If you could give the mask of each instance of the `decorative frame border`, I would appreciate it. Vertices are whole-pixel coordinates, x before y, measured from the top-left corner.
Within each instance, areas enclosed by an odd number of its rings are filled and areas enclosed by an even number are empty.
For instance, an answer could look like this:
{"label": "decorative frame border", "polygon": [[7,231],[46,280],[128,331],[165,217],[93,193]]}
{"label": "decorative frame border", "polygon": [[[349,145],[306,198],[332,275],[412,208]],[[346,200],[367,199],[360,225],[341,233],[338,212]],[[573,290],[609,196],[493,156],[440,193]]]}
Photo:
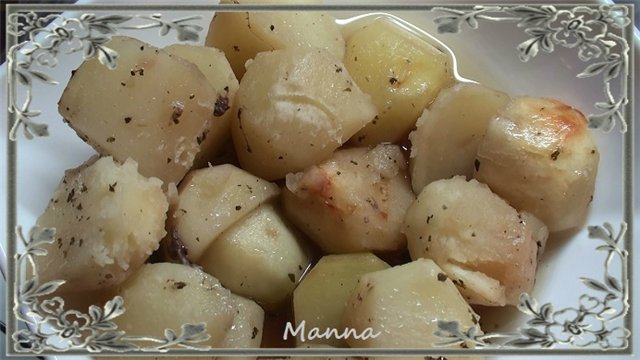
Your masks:
{"label": "decorative frame border", "polygon": [[[428,353],[447,355],[534,354],[540,351],[507,349],[502,346],[524,347],[536,344],[546,348],[559,344],[573,344],[578,335],[564,339],[558,338],[550,328],[561,325],[565,331],[584,331],[579,320],[591,314],[604,323],[607,312],[607,301],[622,300],[624,309],[613,317],[625,317],[625,328],[620,329],[623,342],[620,348],[612,349],[606,354],[631,354],[631,346],[627,342],[632,326],[628,275],[633,265],[626,262],[633,240],[633,127],[631,96],[633,92],[633,62],[628,40],[634,37],[629,15],[632,5],[599,6],[597,10],[592,6],[446,6],[319,6],[302,7],[309,10],[364,11],[400,11],[413,10],[441,12],[447,14],[436,18],[439,32],[459,32],[464,25],[476,30],[482,21],[515,21],[531,38],[517,46],[521,60],[527,61],[541,51],[551,53],[555,46],[578,48],[581,61],[601,60],[588,65],[577,77],[603,76],[604,100],[595,104],[602,113],[589,115],[590,127],[611,131],[618,122],[623,140],[624,157],[623,162],[624,216],[617,234],[610,224],[589,227],[589,236],[606,242],[595,249],[608,252],[605,268],[604,282],[580,278],[590,289],[607,293],[603,299],[582,295],[588,301],[595,299],[597,303],[553,312],[551,303],[538,307],[536,301],[523,293],[519,309],[533,317],[519,334],[496,334],[478,335],[477,329],[459,329],[457,322],[440,321],[437,334],[447,340],[440,345],[471,341],[481,350],[469,350],[371,349],[263,349],[253,350],[237,349],[217,350],[206,354],[227,355],[424,355]],[[87,33],[76,37],[65,27],[47,28],[43,21],[61,17],[57,15],[41,18],[25,16],[32,48],[22,55],[29,59],[26,63],[17,61],[15,41],[8,41],[9,117],[8,168],[10,176],[8,189],[8,254],[15,254],[16,239],[21,239],[25,245],[25,253],[15,255],[16,263],[9,261],[9,279],[19,276],[16,266],[34,256],[45,255],[37,245],[53,239],[53,233],[48,229],[32,229],[27,240],[16,225],[15,204],[15,142],[17,130],[21,125],[26,138],[48,135],[46,126],[32,121],[40,113],[30,108],[31,98],[30,89],[33,79],[52,84],[57,83],[45,73],[30,69],[31,63],[50,66],[46,54],[57,56],[56,46],[65,41],[79,40],[82,46],[73,48],[73,52],[82,51],[85,58],[97,56],[105,66],[114,66],[118,55],[103,45],[119,26],[134,17],[96,16],[85,14],[79,18],[65,19],[66,24],[75,24]],[[88,322],[98,330],[108,330],[95,348],[86,347],[89,352],[102,350],[125,351],[136,349],[117,341],[125,340],[148,340],[162,345],[138,350],[161,353],[170,346],[184,344],[186,349],[196,349],[193,344],[203,340],[202,333],[207,329],[186,323],[180,336],[170,329],[165,333],[166,339],[137,338],[131,339],[109,332],[115,329],[109,321],[123,311],[121,299],[115,298],[102,309],[93,306],[90,312]],[[10,344],[16,345],[31,334],[16,330],[16,320],[25,320],[20,313],[20,302],[27,304],[38,296],[53,293],[63,282],[52,282],[40,285],[35,280],[20,285],[7,283],[7,292],[16,296],[11,303],[15,312],[8,317],[8,334],[13,334]],[[193,17],[167,21],[156,15],[146,18],[150,23],[126,28],[144,28],[159,27],[163,36],[175,29],[180,40],[193,40],[199,31],[188,24]],[[302,6],[250,5],[211,5],[162,7],[162,10],[249,11],[260,10],[300,10]],[[155,10],[160,7],[138,6],[58,6],[56,11]],[[559,350],[545,350],[544,354],[599,354],[597,349],[563,349]],[[21,11],[41,10],[52,6],[9,6],[9,17]],[[28,88],[26,100],[20,106],[15,102],[17,82]],[[592,332],[601,346],[615,330],[603,326],[600,332]],[[621,277],[611,276],[609,265],[615,255],[621,260]],[[49,44],[40,45],[32,34],[48,30]],[[573,310],[578,315],[562,323],[554,317]],[[55,349],[43,347],[31,349],[33,353],[55,354]],[[73,347],[67,354],[88,354]],[[505,339],[504,344],[491,344],[489,339]],[[617,92],[611,87],[617,78],[621,85]],[[610,32],[610,28],[619,29],[621,36]],[[618,53],[612,51],[617,45],[623,50]],[[40,304],[50,310],[53,303]],[[602,349],[611,348],[609,341]],[[69,330],[69,322],[62,330]],[[542,326],[544,331],[538,330],[535,326]]]}

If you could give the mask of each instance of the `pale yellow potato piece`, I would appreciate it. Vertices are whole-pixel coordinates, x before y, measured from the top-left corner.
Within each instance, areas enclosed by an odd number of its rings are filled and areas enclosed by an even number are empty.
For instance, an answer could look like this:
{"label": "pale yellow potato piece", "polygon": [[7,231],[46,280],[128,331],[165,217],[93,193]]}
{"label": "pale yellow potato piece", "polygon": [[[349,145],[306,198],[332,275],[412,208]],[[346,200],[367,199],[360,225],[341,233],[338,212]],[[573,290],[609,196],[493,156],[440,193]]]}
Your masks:
{"label": "pale yellow potato piece", "polygon": [[110,287],[121,283],[138,269],[158,246],[165,233],[164,225],[168,203],[161,188],[162,182],[155,178],[148,179],[138,173],[138,164],[129,158],[122,166],[109,157],[100,158],[96,156],[77,168],[67,171],[44,212],[37,220],[37,226],[45,228],[55,228],[55,242],[41,246],[49,253],[45,256],[35,256],[40,283],[61,279],[67,281],[59,290],[74,292],[89,291]]}
{"label": "pale yellow potato piece", "polygon": [[224,231],[262,203],[278,195],[280,191],[277,185],[268,182],[230,164],[224,164],[218,166],[199,169],[191,172],[179,186],[179,197],[169,218],[169,228],[173,231],[171,235],[185,245],[188,258],[197,262],[205,251],[217,238]]}
{"label": "pale yellow potato piece", "polygon": [[485,136],[478,149],[475,177],[490,186],[493,191],[502,197],[517,209],[527,211],[535,215],[546,224],[550,232],[562,231],[582,225],[588,213],[594,192],[599,159],[599,152],[588,127],[587,121],[581,112],[557,100],[531,97],[516,97],[491,121]]}
{"label": "pale yellow potato piece", "polygon": [[[325,12],[309,11],[255,12],[221,12],[215,14],[210,24],[205,44],[223,50],[238,78],[242,78],[245,72],[245,63],[259,52],[295,47],[308,48],[323,48],[339,59],[343,58],[345,47],[345,43],[334,17]],[[321,1],[297,0],[272,0],[268,1],[260,0],[221,0],[222,5],[232,3],[241,4],[279,3],[294,4],[321,4]]]}
{"label": "pale yellow potato piece", "polygon": [[239,84],[223,52],[212,47],[196,46],[185,44],[174,44],[164,48],[168,53],[182,58],[196,65],[216,92],[216,96],[214,108],[214,121],[216,125],[211,127],[199,140],[201,141],[201,149],[194,161],[194,167],[203,167],[216,158],[230,138],[230,126],[233,111],[229,111],[232,107]]}
{"label": "pale yellow potato piece", "polygon": [[268,203],[260,206],[225,231],[208,248],[198,262],[204,270],[218,278],[223,285],[235,293],[253,299],[268,309],[273,310],[279,307],[291,294],[310,262],[309,256],[302,247],[294,231],[284,220],[273,205]]}
{"label": "pale yellow potato piece", "polygon": [[466,329],[477,324],[479,318],[464,300],[453,283],[433,261],[428,259],[420,259],[409,263],[384,270],[363,275],[351,296],[344,315],[343,323],[346,327],[355,329],[360,334],[364,334],[368,327],[371,333],[380,335],[374,337],[362,338],[350,337],[346,340],[351,347],[378,348],[434,348],[433,344],[447,340],[435,336],[434,332],[438,330],[437,321],[458,321],[461,329]]}
{"label": "pale yellow potato piece", "polygon": [[[323,256],[305,277],[295,290],[293,296],[293,304],[295,323],[297,327],[303,320],[307,329],[317,327],[323,331],[328,328],[342,330],[342,317],[348,300],[360,276],[369,272],[386,269],[390,266],[371,253],[331,255]],[[314,339],[304,343],[326,344],[338,347],[346,347],[346,341],[342,339],[330,338],[332,339]]]}
{"label": "pale yellow potato piece", "polygon": [[[442,268],[453,280],[458,287],[461,293],[470,304],[477,304],[489,306],[502,306],[507,305],[507,289],[500,281],[486,274],[485,271],[492,271],[491,264],[473,265],[467,267],[466,264],[460,265],[450,263],[446,262],[441,262]],[[436,260],[441,260],[442,256],[436,257]],[[509,301],[514,301],[513,296]],[[514,303],[509,303],[509,305],[514,305]]]}
{"label": "pale yellow potato piece", "polygon": [[164,181],[165,187],[172,182],[177,184],[192,166],[195,156],[200,150],[200,144],[207,133],[218,131],[214,110],[218,95],[196,66],[189,62],[136,39],[117,36],[104,45],[118,52],[117,67],[112,70],[103,65],[95,58],[85,62],[74,72],[58,104],[58,111],[79,136],[103,155],[110,155],[121,162],[130,157],[139,162],[139,172],[148,177],[154,176]]}
{"label": "pale yellow potato piece", "polygon": [[[230,295],[235,303],[236,313],[232,326],[220,348],[260,348],[263,331],[264,318],[265,316],[264,311],[258,304],[251,300],[234,294]],[[229,359],[244,360],[256,359],[256,357],[239,357],[216,357],[217,360]]]}
{"label": "pale yellow potato piece", "polygon": [[518,303],[520,294],[532,291],[538,260],[538,248],[544,247],[548,234],[547,228],[535,217],[526,213],[519,213],[486,186],[474,180],[467,181],[461,175],[453,178],[435,181],[425,187],[407,213],[404,226],[412,259],[431,258],[447,273],[470,303],[494,306],[514,305]]}
{"label": "pale yellow potato piece", "polygon": [[222,287],[217,279],[196,268],[184,265],[167,263],[146,264],[133,276],[123,284],[119,292],[124,301],[127,310],[114,320],[120,330],[125,331],[128,336],[145,336],[164,337],[165,329],[173,329],[179,337],[183,324],[194,324],[205,323],[211,339],[198,343],[203,346],[219,347],[223,344],[236,315],[236,306],[229,290]]}
{"label": "pale yellow potato piece", "polygon": [[455,175],[464,175],[469,179],[473,177],[474,163],[478,148],[490,121],[510,99],[506,94],[486,87],[479,84],[467,83],[459,83],[441,91],[429,109],[425,110],[418,120],[414,131],[410,133],[411,147],[410,166],[413,191],[418,195],[424,186],[435,180],[449,178]]}
{"label": "pale yellow potato piece", "polygon": [[360,88],[366,93],[371,95],[378,112],[377,118],[351,138],[351,143],[359,145],[374,145],[384,142],[396,142],[405,138],[422,112],[434,99],[440,90],[453,82],[452,64],[448,55],[418,35],[402,27],[391,19],[381,17],[354,32],[347,40],[344,61],[346,68]]}
{"label": "pale yellow potato piece", "polygon": [[399,250],[406,246],[406,239],[400,232],[405,213],[415,198],[406,175],[407,165],[399,146],[387,144],[372,148],[354,148],[337,151],[332,158],[318,165],[313,166],[303,172],[288,175],[286,179],[286,188],[283,193],[283,203],[287,216],[303,231],[327,253],[338,253]]}
{"label": "pale yellow potato piece", "polygon": [[268,180],[280,179],[290,172],[300,171],[329,158],[334,151],[375,116],[375,109],[368,96],[361,91],[344,69],[341,61],[323,49],[288,49],[258,54],[241,81],[236,103],[238,109],[232,127],[233,142],[241,165],[250,172]]}

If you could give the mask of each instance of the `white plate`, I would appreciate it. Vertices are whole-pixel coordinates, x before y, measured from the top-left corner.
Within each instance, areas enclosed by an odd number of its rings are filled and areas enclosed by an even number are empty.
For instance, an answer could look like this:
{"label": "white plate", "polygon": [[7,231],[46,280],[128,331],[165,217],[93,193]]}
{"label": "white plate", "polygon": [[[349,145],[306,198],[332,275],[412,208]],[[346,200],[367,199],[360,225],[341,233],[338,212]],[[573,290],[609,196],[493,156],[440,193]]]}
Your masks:
{"label": "white plate", "polygon": [[[595,113],[594,103],[603,100],[601,77],[581,79],[575,77],[588,65],[577,58],[576,49],[566,49],[557,45],[553,54],[542,53],[526,63],[519,60],[516,46],[530,37],[512,22],[481,22],[479,29],[475,30],[463,25],[461,34],[437,34],[433,19],[437,14],[421,11],[393,13],[429,32],[446,44],[457,57],[460,75],[514,95],[524,94],[558,98],[588,113]],[[28,229],[47,205],[50,196],[60,180],[65,169],[75,167],[95,152],[77,137],[73,131],[61,121],[56,104],[71,71],[81,63],[80,55],[63,57],[57,67],[50,69],[46,73],[63,84],[58,86],[35,86],[32,108],[43,110],[43,115],[35,120],[48,123],[51,136],[28,141],[20,133],[17,145],[17,223]],[[577,279],[582,276],[602,280],[604,255],[594,250],[600,243],[588,238],[586,227],[565,239],[552,239],[539,269],[536,286],[531,295],[541,303],[552,302],[555,309],[578,306],[579,296],[590,291]],[[587,223],[592,226],[610,222],[617,229],[623,217],[622,156],[620,124],[615,127],[609,134],[595,129],[594,134],[601,153],[601,160],[592,210]],[[514,331],[526,321],[527,316],[511,311],[501,312],[493,311],[500,326],[498,331]],[[175,36],[158,37],[157,30],[121,32],[159,46],[175,42]],[[192,11],[163,11],[165,18],[176,18],[188,15],[194,15]],[[196,22],[206,28],[213,13],[201,11],[202,20]],[[7,128],[3,127],[0,146],[6,150]],[[4,198],[8,173],[0,178]],[[335,13],[338,18],[353,16],[354,12]],[[3,67],[0,82],[6,83],[6,68]],[[636,70],[640,56],[637,45],[635,51]],[[6,158],[2,155],[2,171],[6,171]],[[3,216],[0,223],[2,229],[6,229],[6,220]],[[151,11],[136,11],[136,14],[151,14]],[[131,13],[129,12],[110,11],[110,13]],[[640,131],[636,126],[636,140]],[[640,203],[636,194],[635,204]],[[6,107],[4,96],[1,103]]]}

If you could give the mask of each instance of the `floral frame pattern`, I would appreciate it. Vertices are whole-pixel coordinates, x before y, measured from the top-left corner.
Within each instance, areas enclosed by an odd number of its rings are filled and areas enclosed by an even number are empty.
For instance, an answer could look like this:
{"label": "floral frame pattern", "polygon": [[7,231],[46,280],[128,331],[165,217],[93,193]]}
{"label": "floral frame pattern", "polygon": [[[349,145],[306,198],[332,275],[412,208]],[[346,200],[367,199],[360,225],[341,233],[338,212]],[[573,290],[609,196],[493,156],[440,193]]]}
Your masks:
{"label": "floral frame pattern", "polygon": [[[482,22],[513,22],[531,38],[515,46],[521,61],[528,61],[543,52],[552,53],[556,47],[574,48],[586,67],[575,76],[582,78],[601,76],[603,83],[603,99],[595,104],[600,113],[588,115],[590,127],[608,132],[618,127],[628,150],[632,125],[629,104],[631,91],[629,53],[631,48],[628,28],[632,27],[628,6],[586,6],[566,7],[532,6],[497,6],[419,7],[423,10],[443,15],[435,19],[440,33],[453,33],[478,29]],[[608,223],[588,227],[588,236],[605,243],[594,248],[607,254],[602,281],[586,277],[580,279],[592,293],[579,295],[577,307],[554,310],[551,303],[540,305],[526,293],[522,295],[518,309],[531,317],[518,333],[492,333],[480,335],[477,328],[461,329],[456,322],[441,321],[437,333],[444,341],[436,345],[448,345],[470,341],[479,349],[488,348],[503,351],[528,347],[547,348],[564,345],[579,349],[597,344],[599,349],[626,352],[630,335],[629,326],[607,326],[613,320],[630,317],[628,266],[628,248],[631,241],[633,223],[628,210],[617,231]],[[36,277],[25,281],[19,270],[21,264],[33,263],[32,256],[47,256],[37,245],[54,240],[52,230],[33,228],[26,238],[17,223],[9,221],[16,229],[13,240],[22,240],[24,252],[15,254],[13,305],[12,347],[15,352],[49,353],[58,351],[83,350],[87,352],[116,351],[135,351],[162,352],[176,348],[208,350],[197,345],[208,337],[204,324],[185,324],[179,332],[169,329],[165,333],[165,338],[133,338],[116,329],[111,320],[125,310],[121,298],[116,297],[102,308],[95,306],[86,314],[64,311],[64,303],[55,298],[39,302],[38,297],[53,294],[63,280],[39,284]],[[84,59],[97,57],[104,66],[117,67],[117,54],[104,44],[121,29],[137,29],[158,28],[162,37],[175,32],[179,41],[197,40],[202,28],[189,23],[195,16],[166,21],[160,13],[149,16],[103,16],[88,12],[74,18],[52,15],[42,18],[30,11],[9,14],[8,32],[17,38],[26,35],[29,39],[11,47],[8,52],[10,140],[17,141],[19,129],[27,140],[49,135],[47,124],[35,121],[41,110],[31,108],[31,87],[34,82],[56,85],[57,81],[39,67],[55,67],[62,43],[72,44],[69,53],[81,53]],[[69,339],[67,348],[52,348],[47,342],[51,332],[60,338]],[[132,25],[126,24],[136,17],[147,23]],[[18,330],[17,321],[29,323],[31,327]],[[81,331],[87,331],[92,334],[76,342]],[[389,353],[384,351],[366,351],[371,355]],[[327,354],[347,354],[351,352],[338,350]],[[616,258],[619,266],[612,270],[611,263]],[[620,302],[617,308],[609,306],[612,302]],[[151,342],[149,346],[137,345],[141,342]],[[371,10],[384,11],[386,7],[378,7]],[[442,353],[461,353],[444,349]],[[403,7],[391,6],[388,11]],[[59,25],[49,25],[57,19]]]}

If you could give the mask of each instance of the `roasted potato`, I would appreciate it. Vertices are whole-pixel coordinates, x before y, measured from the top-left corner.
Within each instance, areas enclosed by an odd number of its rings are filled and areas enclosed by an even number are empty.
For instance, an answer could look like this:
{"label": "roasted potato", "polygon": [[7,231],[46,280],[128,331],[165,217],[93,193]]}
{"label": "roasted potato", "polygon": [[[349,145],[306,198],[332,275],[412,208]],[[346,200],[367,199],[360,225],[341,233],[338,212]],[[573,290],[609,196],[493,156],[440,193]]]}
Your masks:
{"label": "roasted potato", "polygon": [[455,175],[464,175],[469,179],[473,177],[474,163],[479,145],[490,121],[509,100],[508,95],[488,88],[479,84],[467,83],[459,83],[441,91],[435,101],[420,117],[417,122],[417,127],[409,136],[411,143],[410,169],[413,190],[417,194],[430,182],[441,179],[449,178]]}
{"label": "roasted potato", "polygon": [[[210,24],[205,44],[222,50],[228,58],[235,73],[239,79],[243,77],[245,70],[245,63],[259,52],[295,47],[310,48],[323,48],[341,60],[344,54],[345,48],[344,40],[337,24],[332,16],[324,12],[296,11],[270,12],[219,12],[215,14]],[[248,4],[272,3],[318,4],[322,1],[297,0],[293,1],[272,0],[268,1],[252,0],[222,0],[221,4]]]}
{"label": "roasted potato", "polygon": [[140,174],[149,177],[157,177],[165,182],[165,189],[168,183],[178,183],[192,166],[196,155],[200,150],[200,144],[208,133],[218,133],[218,126],[225,127],[225,123],[217,124],[215,106],[219,96],[194,64],[148,44],[132,38],[117,36],[104,45],[118,52],[117,67],[111,70],[99,62],[97,58],[84,62],[73,74],[58,104],[58,111],[79,136],[103,155],[109,155],[122,162],[130,157],[138,162]]}
{"label": "roasted potato", "polygon": [[119,293],[122,297],[127,310],[114,320],[119,330],[123,330],[130,336],[147,336],[164,337],[165,329],[172,329],[179,335],[183,324],[194,324],[205,323],[210,339],[201,343],[203,346],[220,347],[224,342],[233,325],[236,314],[236,306],[230,292],[221,286],[217,279],[195,268],[179,264],[158,263],[154,264],[145,264],[138,272],[122,285]]}
{"label": "roasted potato", "polygon": [[169,217],[169,227],[172,236],[181,242],[186,248],[188,258],[192,261],[197,262],[205,251],[217,238],[224,231],[262,203],[278,195],[280,191],[276,185],[256,177],[230,164],[214,166],[192,171],[179,186],[179,197]]}
{"label": "roasted potato", "polygon": [[287,175],[286,188],[283,193],[283,203],[288,218],[303,231],[327,253],[338,253],[400,250],[406,245],[406,239],[400,231],[406,211],[415,198],[406,175],[406,162],[399,146],[387,144],[372,148],[354,148],[337,151],[332,158],[318,165],[312,166],[303,172]]}
{"label": "roasted potato", "polygon": [[[409,263],[384,270],[374,272],[361,276],[344,312],[343,325],[356,330],[358,334],[364,334],[367,328],[371,329],[371,333],[379,336],[362,338],[350,337],[346,339],[350,347],[378,348],[433,348],[435,343],[445,341],[435,335],[438,320],[449,321],[457,321],[463,330],[477,324],[479,318],[465,301],[452,282],[432,260],[420,259]],[[470,342],[463,346],[474,346]]]}
{"label": "roasted potato", "polygon": [[298,239],[295,232],[284,220],[272,204],[263,204],[244,217],[222,233],[208,248],[197,262],[204,270],[218,278],[223,285],[235,293],[252,299],[271,310],[278,308],[291,294],[310,262],[309,258]]}
{"label": "roasted potato", "polygon": [[[95,315],[95,307],[119,294],[124,300],[127,312],[115,318],[117,330],[143,347],[147,337],[179,336],[184,324],[205,323],[211,337],[198,345],[230,349],[296,346],[315,356],[321,348],[411,348],[436,354],[449,339],[436,332],[444,320],[469,334],[468,342],[448,342],[448,349],[474,347],[473,334],[482,335],[478,316],[469,305],[501,306],[518,304],[521,293],[532,291],[537,267],[550,231],[563,231],[582,225],[592,201],[599,155],[582,113],[556,100],[523,96],[515,97],[456,77],[455,60],[444,44],[401,19],[378,12],[339,21],[316,7],[302,10],[303,4],[321,4],[323,0],[218,0],[225,5],[214,13],[204,46],[174,44],[162,49],[124,36],[109,37],[84,50],[102,51],[74,71],[57,107],[65,122],[101,155],[68,172],[33,231],[57,231],[54,243],[45,247],[50,255],[35,257],[40,282],[65,279],[61,292],[43,295],[42,302],[61,295],[67,309]],[[204,353],[184,359],[233,359]],[[259,5],[289,4],[287,11]],[[180,359],[174,351],[155,359]],[[439,359],[437,355],[407,359]],[[451,360],[473,357],[445,356]]]}
{"label": "roasted potato", "polygon": [[67,282],[59,289],[64,292],[83,292],[106,288],[119,284],[136,271],[159,245],[160,241],[165,234],[164,224],[168,207],[168,202],[161,188],[162,182],[156,178],[148,179],[138,173],[138,165],[134,160],[128,159],[120,165],[110,157],[93,157],[81,166],[67,171],[44,212],[37,220],[37,226],[56,230],[54,243],[42,246],[49,254],[35,257],[40,282],[63,279]]}
{"label": "roasted potato", "polygon": [[461,175],[450,179],[437,180],[426,186],[407,212],[404,227],[412,259],[425,258],[433,259],[457,285],[460,291],[471,304],[498,306],[518,304],[520,293],[530,292],[533,287],[538,260],[538,249],[544,246],[549,231],[538,219],[527,213],[519,213],[486,186],[474,180],[467,181]]}
{"label": "roasted potato", "polygon": [[[328,255],[322,257],[296,288],[293,295],[293,305],[295,322],[296,326],[304,321],[307,328],[316,327],[323,330],[327,328],[342,329],[342,318],[348,299],[356,285],[358,278],[366,273],[385,269],[390,266],[371,253],[354,254]],[[304,343],[326,344],[338,347],[347,347],[344,339],[331,338],[308,340]]]}
{"label": "roasted potato", "polygon": [[268,180],[280,179],[290,172],[298,171],[329,158],[334,151],[375,116],[375,109],[371,102],[370,97],[362,92],[343,68],[341,61],[323,49],[290,49],[258,54],[241,81],[237,97],[237,116],[232,127],[233,141],[241,166],[254,174]]}
{"label": "roasted potato", "polygon": [[495,192],[517,209],[527,211],[533,214],[545,223],[551,232],[566,230],[581,225],[585,220],[593,197],[599,159],[599,152],[587,126],[587,121],[581,112],[557,100],[528,97],[516,97],[490,123],[485,136],[478,149],[474,176],[480,181],[486,183]]}
{"label": "roasted potato", "polygon": [[[263,333],[264,315],[264,310],[258,304],[253,301],[237,295],[233,294],[231,296],[234,302],[236,314],[232,326],[220,348],[260,348]],[[229,359],[244,360],[257,359],[254,355],[253,357],[216,357],[217,360]]]}
{"label": "roasted potato", "polygon": [[378,113],[376,119],[368,124],[353,137],[350,142],[356,145],[374,145],[384,142],[397,142],[406,137],[425,107],[432,102],[440,90],[453,82],[453,72],[449,56],[428,41],[390,18],[381,17],[357,30],[347,38],[344,62],[346,68],[360,88],[371,96]]}
{"label": "roasted potato", "polygon": [[182,58],[196,65],[216,92],[214,110],[215,126],[211,126],[210,130],[197,139],[200,143],[200,149],[194,161],[194,168],[206,167],[208,162],[213,161],[220,153],[223,148],[230,140],[230,127],[232,116],[232,111],[227,111],[232,108],[239,84],[223,52],[215,48],[182,44],[174,44],[164,48],[168,53]]}

